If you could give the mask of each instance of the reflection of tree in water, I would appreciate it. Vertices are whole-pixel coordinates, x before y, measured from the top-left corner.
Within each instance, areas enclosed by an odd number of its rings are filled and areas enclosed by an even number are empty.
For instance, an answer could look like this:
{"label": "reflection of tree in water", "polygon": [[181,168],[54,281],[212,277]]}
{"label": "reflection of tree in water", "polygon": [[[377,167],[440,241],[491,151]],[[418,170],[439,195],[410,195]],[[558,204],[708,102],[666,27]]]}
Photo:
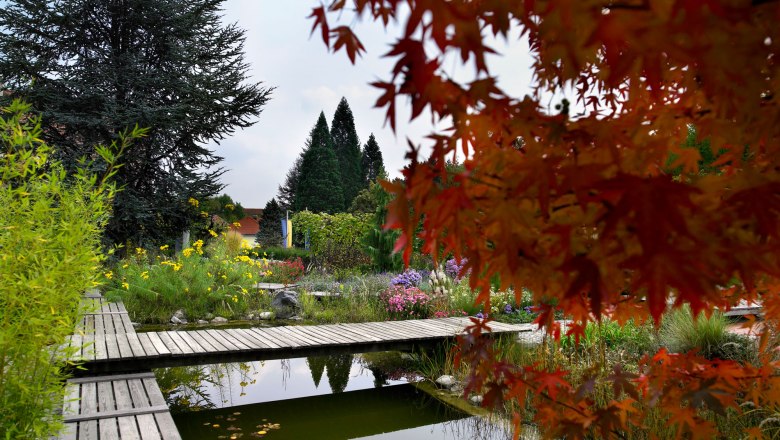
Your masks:
{"label": "reflection of tree in water", "polygon": [[316,388],[318,388],[320,382],[325,368],[326,357],[322,356],[318,356],[314,357],[307,357],[306,361],[309,368]]}
{"label": "reflection of tree in water", "polygon": [[[258,374],[256,364],[236,363],[234,364],[220,364],[200,366],[173,367],[155,370],[155,376],[168,405],[172,412],[197,411],[201,410],[212,409],[223,404],[232,404],[233,392],[235,388],[234,379],[238,379],[239,391],[240,395],[245,395],[245,387],[257,383],[253,376]],[[219,393],[220,405],[215,404],[211,399],[206,388],[207,384],[213,386]],[[262,361],[258,365],[263,366]]]}
{"label": "reflection of tree in water", "polygon": [[175,413],[190,410],[201,410],[212,409],[216,406],[210,399],[205,390],[205,384],[217,385],[211,378],[205,366],[188,366],[160,369],[155,370],[155,377],[170,410]]}
{"label": "reflection of tree in water", "polygon": [[347,386],[353,359],[353,354],[345,354],[343,355],[333,355],[325,358],[325,365],[327,368],[328,381],[333,393],[342,393]]}

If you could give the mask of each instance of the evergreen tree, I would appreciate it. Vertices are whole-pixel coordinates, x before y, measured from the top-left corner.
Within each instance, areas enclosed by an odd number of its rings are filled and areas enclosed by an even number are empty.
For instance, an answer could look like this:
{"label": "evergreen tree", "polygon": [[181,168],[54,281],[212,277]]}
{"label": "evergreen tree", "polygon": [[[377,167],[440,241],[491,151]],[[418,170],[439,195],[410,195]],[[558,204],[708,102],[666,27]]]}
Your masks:
{"label": "evergreen tree", "polygon": [[384,168],[382,153],[372,132],[368,140],[364,146],[362,153],[362,166],[364,187],[368,187],[370,183],[375,182]]}
{"label": "evergreen tree", "polygon": [[309,146],[307,140],[307,144],[304,149],[296,159],[291,169],[287,173],[284,184],[279,186],[277,196],[280,207],[285,210],[292,210],[294,204],[295,196],[300,176],[300,171],[304,155]]}
{"label": "evergreen tree", "polygon": [[228,223],[232,223],[240,220],[245,217],[244,209],[240,203],[236,202],[227,194],[223,194],[219,196],[207,199],[200,203],[200,207],[202,211],[210,215],[217,215],[223,220]]}
{"label": "evergreen tree", "polygon": [[281,219],[284,218],[284,212],[273,197],[265,206],[259,224],[259,230],[256,236],[257,242],[262,246],[281,246],[283,236],[282,234]]}
{"label": "evergreen tree", "polygon": [[308,210],[314,212],[323,212],[334,213],[343,210],[344,200],[336,155],[333,148],[333,143],[324,114],[321,112],[317,122],[311,132],[307,142],[308,148],[304,151],[300,169],[300,173],[294,199],[294,207],[296,211]]}
{"label": "evergreen tree", "polygon": [[360,143],[356,132],[353,114],[346,99],[342,96],[334,115],[331,127],[331,133],[338,162],[345,202],[345,207],[349,207],[360,190],[365,187],[363,180]]}
{"label": "evergreen tree", "polygon": [[137,125],[150,128],[147,136],[134,142],[115,178],[121,190],[114,200],[113,215],[106,232],[109,242],[144,244],[170,241],[188,227],[201,213],[197,202],[218,193],[223,186],[217,181],[223,170],[217,166],[222,158],[205,146],[211,141],[222,139],[236,129],[251,126],[273,91],[256,83],[245,83],[248,67],[244,60],[244,31],[234,24],[223,25],[220,12],[223,0],[126,0],[104,1],[80,0],[8,0],[0,9],[0,76],[11,97],[23,96],[42,115],[46,141],[58,147],[59,158],[71,169],[75,169],[79,158],[90,155],[94,144],[109,145],[123,129]]}
{"label": "evergreen tree", "polygon": [[[401,269],[404,265],[400,254],[393,252],[396,240],[400,234],[398,230],[385,230],[384,226],[386,222],[387,212],[387,205],[391,199],[390,194],[376,182],[372,182],[369,187],[375,208],[373,226],[362,239],[362,243],[366,253],[370,256],[374,270],[381,272]],[[381,169],[377,177],[381,179],[388,179],[383,169]]]}

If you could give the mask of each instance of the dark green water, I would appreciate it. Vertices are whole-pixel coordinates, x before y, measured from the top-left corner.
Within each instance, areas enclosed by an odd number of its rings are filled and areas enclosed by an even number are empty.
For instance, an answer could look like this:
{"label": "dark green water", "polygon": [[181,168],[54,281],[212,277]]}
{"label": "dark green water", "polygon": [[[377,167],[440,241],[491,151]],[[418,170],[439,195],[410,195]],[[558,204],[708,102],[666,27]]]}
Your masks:
{"label": "dark green water", "polygon": [[414,386],[395,372],[384,372],[374,364],[361,357],[341,356],[164,369],[155,372],[174,415],[174,419],[184,440],[256,438],[277,439],[370,439],[374,440],[427,439],[455,440],[466,439],[496,440],[511,437],[503,429],[444,404]]}

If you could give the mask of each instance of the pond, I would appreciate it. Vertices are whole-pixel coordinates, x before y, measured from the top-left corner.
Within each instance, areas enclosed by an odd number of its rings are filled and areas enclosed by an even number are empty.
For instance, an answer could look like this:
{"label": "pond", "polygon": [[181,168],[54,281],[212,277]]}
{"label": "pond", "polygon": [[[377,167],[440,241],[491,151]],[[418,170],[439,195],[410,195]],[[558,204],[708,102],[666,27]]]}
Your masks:
{"label": "pond", "polygon": [[418,388],[414,383],[418,378],[397,367],[403,363],[396,353],[377,353],[368,355],[341,355],[215,365],[180,367],[155,370],[158,380],[184,440],[256,438],[279,439],[366,439],[381,440],[404,439],[439,439],[443,440],[480,439],[492,440],[511,438],[511,434],[501,427],[447,405]]}

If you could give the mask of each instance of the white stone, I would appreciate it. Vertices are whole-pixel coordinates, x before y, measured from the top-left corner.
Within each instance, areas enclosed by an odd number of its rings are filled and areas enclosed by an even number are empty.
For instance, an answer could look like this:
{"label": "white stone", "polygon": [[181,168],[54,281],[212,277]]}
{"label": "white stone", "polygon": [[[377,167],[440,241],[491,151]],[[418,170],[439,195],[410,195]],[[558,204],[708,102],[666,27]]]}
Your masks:
{"label": "white stone", "polygon": [[217,316],[211,320],[211,323],[214,324],[227,323],[228,321],[226,318]]}
{"label": "white stone", "polygon": [[271,312],[261,312],[260,314],[259,312],[258,318],[261,320],[269,320],[273,319],[273,313]]}
{"label": "white stone", "polygon": [[453,376],[449,375],[443,375],[436,379],[436,384],[437,384],[444,387],[449,388],[456,384],[457,380]]}

